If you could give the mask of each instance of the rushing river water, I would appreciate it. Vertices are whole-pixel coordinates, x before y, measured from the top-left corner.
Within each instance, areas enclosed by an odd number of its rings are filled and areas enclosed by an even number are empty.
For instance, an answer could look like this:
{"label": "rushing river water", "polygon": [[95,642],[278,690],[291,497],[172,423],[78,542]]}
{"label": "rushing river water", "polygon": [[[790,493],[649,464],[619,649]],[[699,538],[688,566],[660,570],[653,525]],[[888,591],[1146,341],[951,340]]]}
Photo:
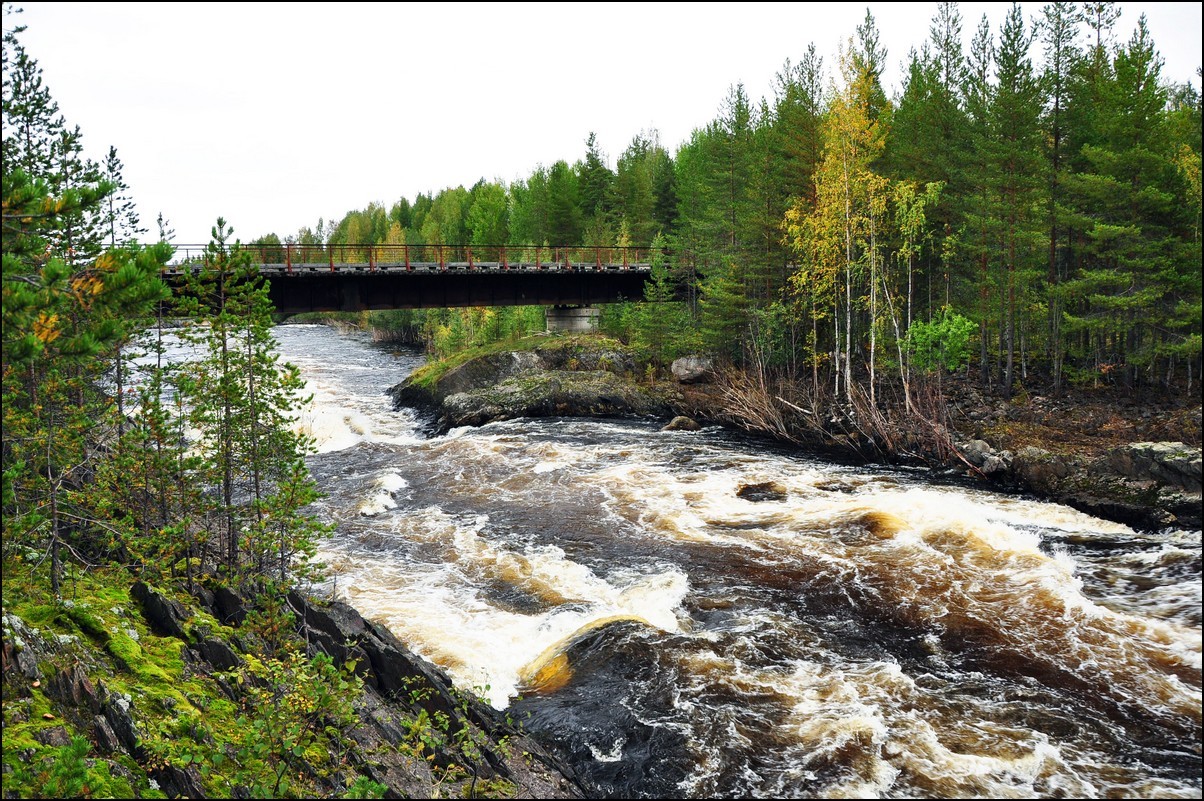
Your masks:
{"label": "rushing river water", "polygon": [[594,794],[615,797],[1201,797],[1201,552],[1199,531],[1138,532],[1056,505],[930,482],[906,471],[838,466],[717,430],[663,432],[652,422],[564,419],[518,420],[427,438],[411,412],[392,410],[385,390],[423,362],[420,354],[398,353],[322,326],[285,326],[275,329],[283,356],[300,367],[315,398],[302,420],[320,445],[309,466],[326,496],[320,507],[339,528],[322,550],[334,576],[327,589],[392,629],[404,642],[560,750]]}

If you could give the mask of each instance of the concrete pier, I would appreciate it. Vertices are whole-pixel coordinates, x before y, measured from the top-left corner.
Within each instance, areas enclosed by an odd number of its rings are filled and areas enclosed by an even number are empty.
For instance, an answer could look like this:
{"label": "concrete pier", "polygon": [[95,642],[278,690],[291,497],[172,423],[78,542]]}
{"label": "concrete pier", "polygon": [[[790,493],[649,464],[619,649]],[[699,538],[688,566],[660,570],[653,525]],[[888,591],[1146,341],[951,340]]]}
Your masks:
{"label": "concrete pier", "polygon": [[548,333],[557,332],[587,332],[597,330],[600,311],[596,306],[554,306],[546,312],[547,329]]}

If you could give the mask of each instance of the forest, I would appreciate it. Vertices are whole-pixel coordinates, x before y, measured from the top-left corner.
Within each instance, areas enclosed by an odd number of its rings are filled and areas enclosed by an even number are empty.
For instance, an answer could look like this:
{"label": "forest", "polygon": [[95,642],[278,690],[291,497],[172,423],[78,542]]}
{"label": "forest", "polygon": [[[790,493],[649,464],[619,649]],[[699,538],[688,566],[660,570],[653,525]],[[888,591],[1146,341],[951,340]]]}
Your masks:
{"label": "forest", "polygon": [[[581,160],[542,165],[511,185],[485,181],[355,210],[284,239],[295,243],[657,245],[665,254],[653,292],[690,300],[669,312],[609,314],[609,328],[665,359],[697,349],[792,380],[805,379],[844,399],[887,374],[897,384],[940,367],[968,367],[986,389],[1005,397],[1032,383],[1060,392],[1068,387],[1112,384],[1131,389],[1198,385],[1200,370],[1201,98],[1188,76],[1167,76],[1143,18],[1123,39],[1117,3],[1049,3],[1031,20],[1015,4],[997,31],[983,18],[965,52],[958,4],[942,3],[931,21],[929,39],[910,52],[904,86],[890,99],[880,81],[886,57],[871,13],[840,48],[839,64],[825,65],[813,43],[797,62],[787,61],[775,78],[773,98],[751,99],[743,85],[732,86],[715,117],[671,154],[653,129],[635,135],[612,167],[591,133]],[[427,335],[459,342],[489,335],[480,310],[438,314]]]}

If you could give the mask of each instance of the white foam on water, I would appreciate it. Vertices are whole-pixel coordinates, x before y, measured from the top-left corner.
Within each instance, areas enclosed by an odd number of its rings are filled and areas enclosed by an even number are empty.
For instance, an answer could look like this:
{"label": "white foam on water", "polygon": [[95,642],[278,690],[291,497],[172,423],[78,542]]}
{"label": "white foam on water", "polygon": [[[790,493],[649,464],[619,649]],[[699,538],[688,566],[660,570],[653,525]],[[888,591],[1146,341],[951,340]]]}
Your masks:
{"label": "white foam on water", "polygon": [[391,471],[378,476],[372,486],[369,497],[362,502],[358,510],[361,516],[370,517],[375,516],[391,509],[397,508],[398,503],[395,497],[398,492],[408,486],[408,482],[396,472]]}
{"label": "white foam on water", "polygon": [[[593,621],[615,616],[639,617],[666,631],[680,631],[677,613],[689,587],[685,574],[677,570],[617,571],[603,578],[567,557],[560,548],[545,546],[519,552],[491,541],[481,533],[488,524],[487,516],[461,521],[434,507],[414,512],[395,522],[394,536],[438,546],[442,557],[439,562],[423,564],[399,560],[387,554],[355,553],[354,565],[345,565],[338,578],[338,588],[364,615],[381,621],[414,650],[447,669],[461,687],[476,689],[495,707],[504,709],[519,691],[520,672],[547,649]],[[516,612],[492,601],[481,585],[494,581],[548,601],[546,610],[531,613]]]}

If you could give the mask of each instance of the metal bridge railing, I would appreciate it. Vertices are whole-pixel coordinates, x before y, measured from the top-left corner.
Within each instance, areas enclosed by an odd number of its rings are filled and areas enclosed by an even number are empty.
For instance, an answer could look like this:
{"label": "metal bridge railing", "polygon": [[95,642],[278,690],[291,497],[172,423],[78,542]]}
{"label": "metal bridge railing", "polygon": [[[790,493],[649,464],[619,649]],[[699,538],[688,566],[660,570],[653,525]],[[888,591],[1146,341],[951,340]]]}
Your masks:
{"label": "metal bridge railing", "polygon": [[[650,269],[654,250],[644,247],[542,246],[538,245],[350,244],[305,245],[299,244],[264,245],[249,244],[229,247],[227,252],[248,252],[252,262],[275,272],[313,271],[323,269],[336,272],[342,269],[403,271],[492,270],[563,270],[568,271]],[[208,246],[198,245],[178,245],[168,271],[204,264]]]}

